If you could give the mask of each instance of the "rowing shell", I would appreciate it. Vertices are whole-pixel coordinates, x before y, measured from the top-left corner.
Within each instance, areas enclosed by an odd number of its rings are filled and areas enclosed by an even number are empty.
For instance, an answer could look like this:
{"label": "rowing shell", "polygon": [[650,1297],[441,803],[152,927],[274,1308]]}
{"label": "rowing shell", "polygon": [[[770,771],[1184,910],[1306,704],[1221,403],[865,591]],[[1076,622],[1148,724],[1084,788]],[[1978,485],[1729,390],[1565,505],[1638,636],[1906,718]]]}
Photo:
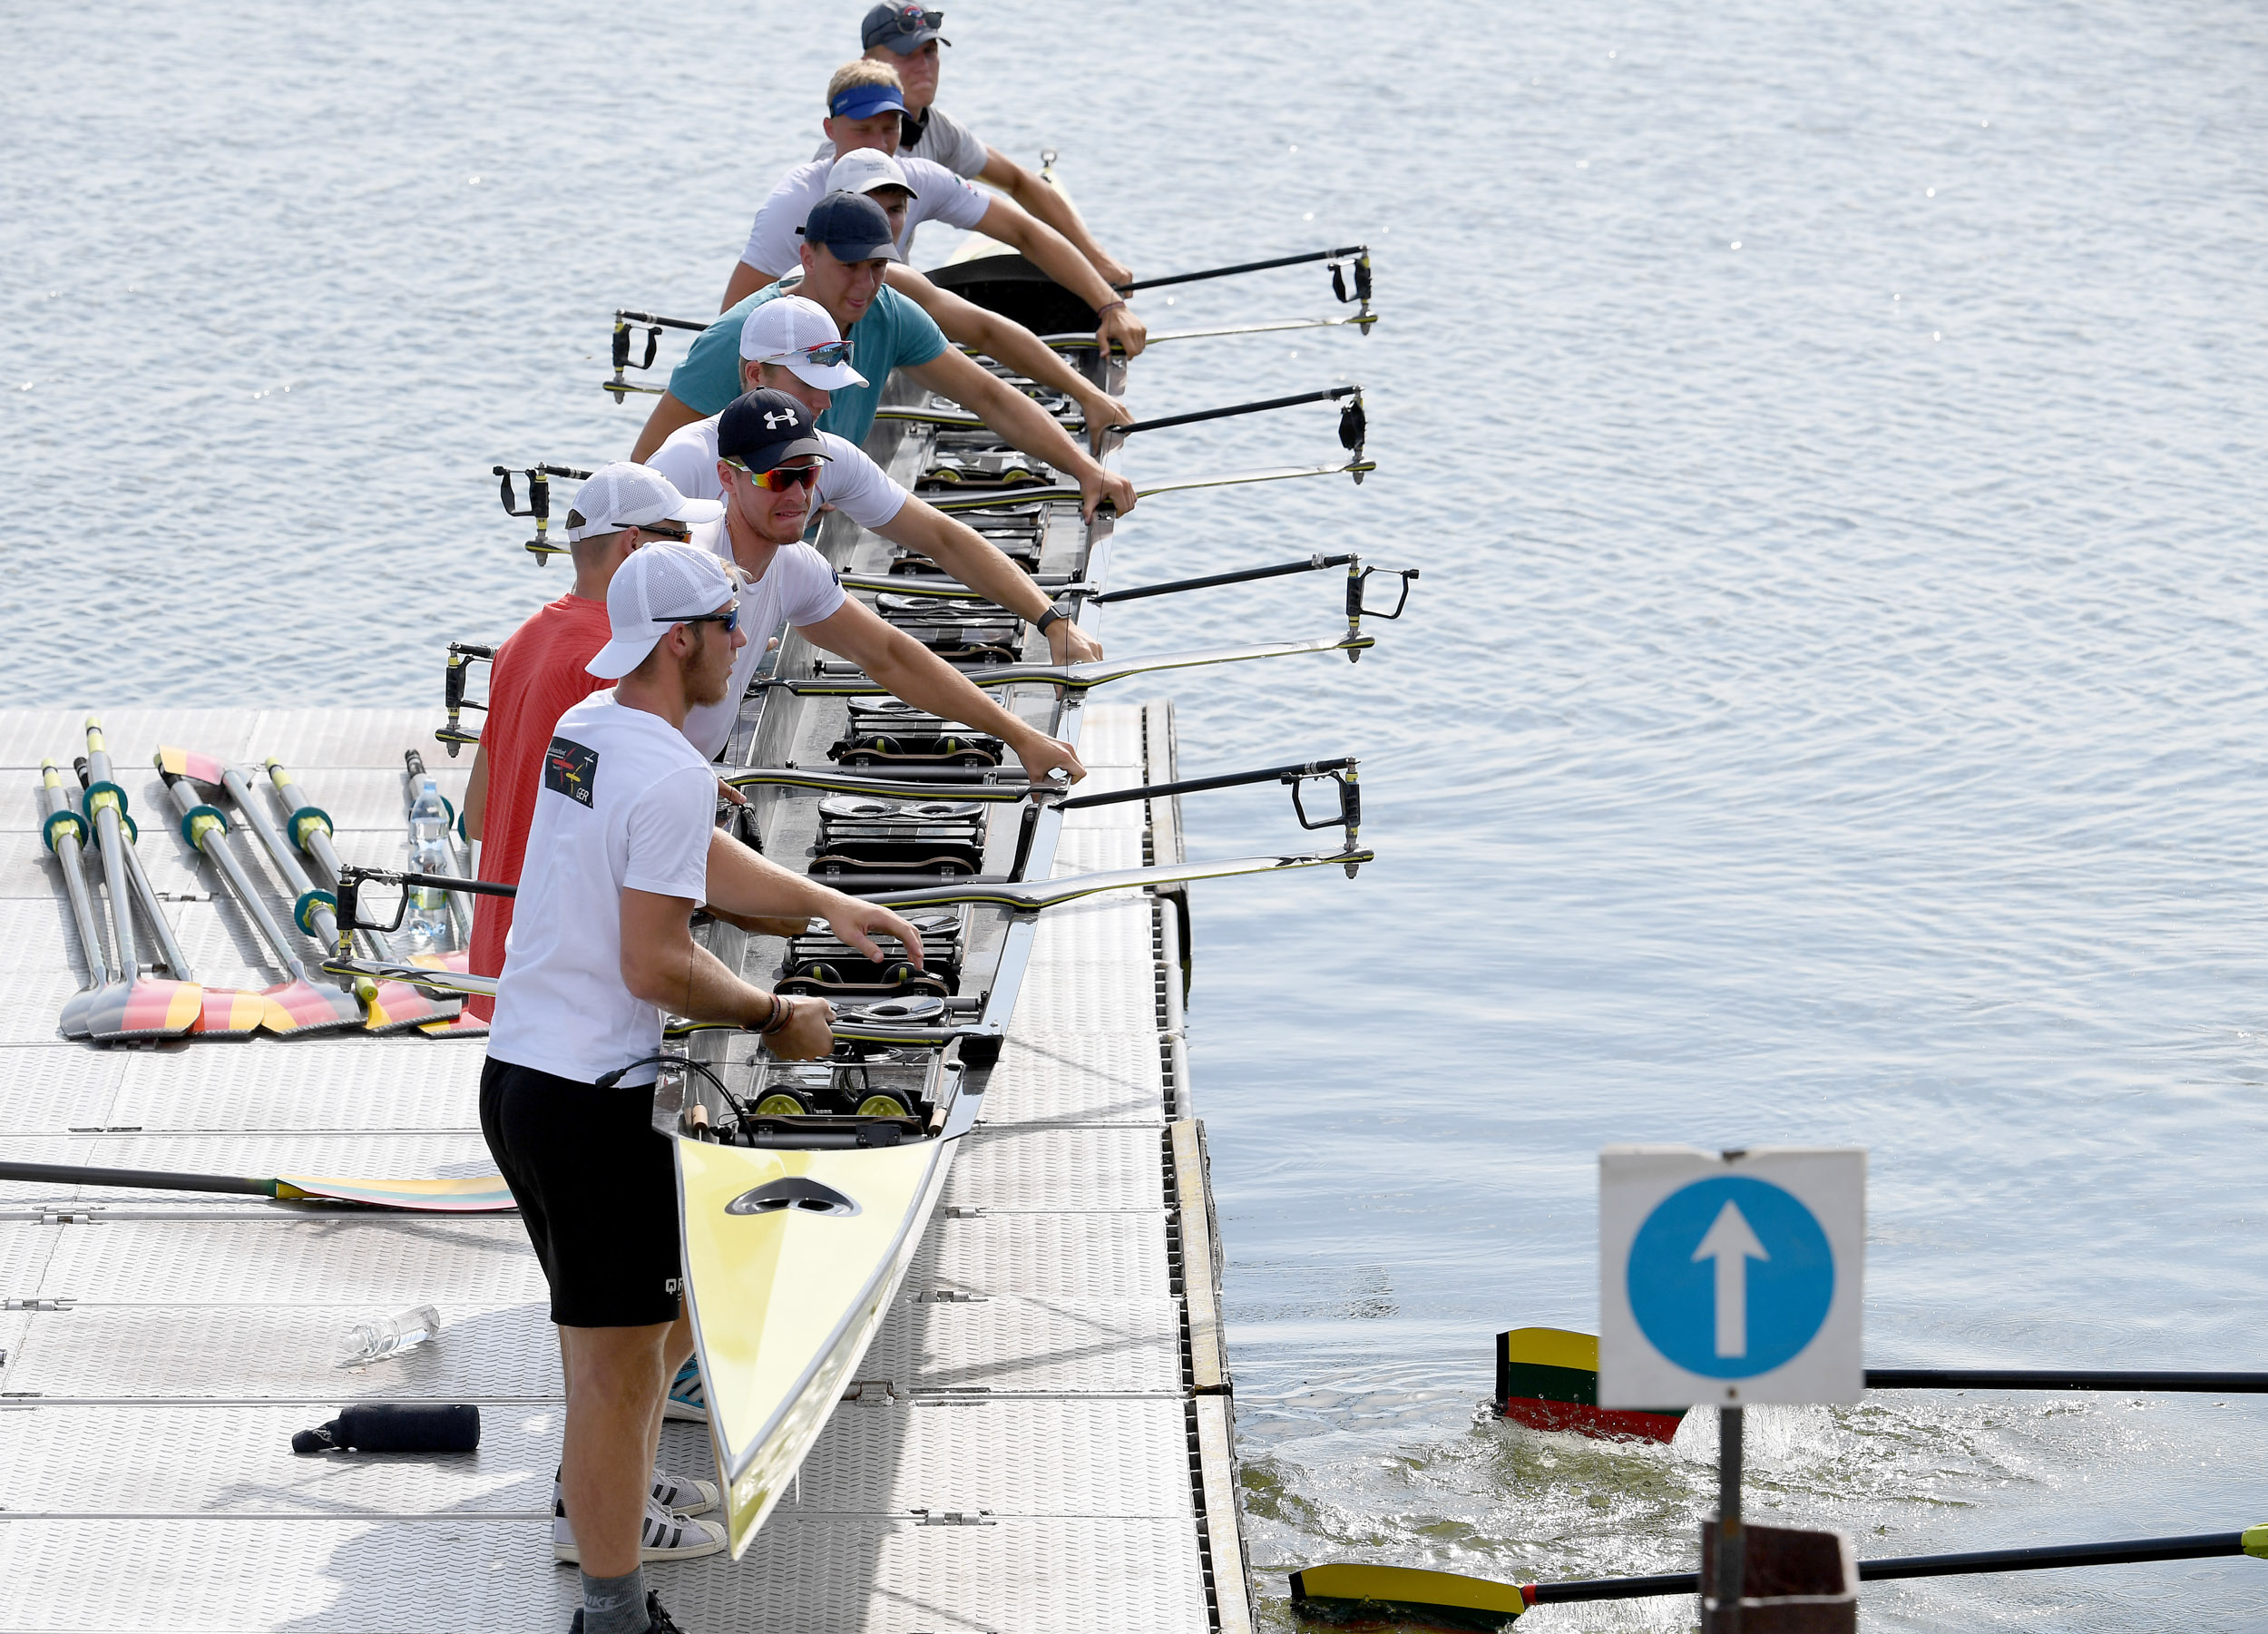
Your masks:
{"label": "rowing shell", "polygon": [[943,1186],[957,1138],[927,1139],[875,1150],[748,1150],[678,1137],[676,1150],[688,1297],[703,1375],[732,1551],[737,1559],[771,1511],[824,1427],[890,1306]]}

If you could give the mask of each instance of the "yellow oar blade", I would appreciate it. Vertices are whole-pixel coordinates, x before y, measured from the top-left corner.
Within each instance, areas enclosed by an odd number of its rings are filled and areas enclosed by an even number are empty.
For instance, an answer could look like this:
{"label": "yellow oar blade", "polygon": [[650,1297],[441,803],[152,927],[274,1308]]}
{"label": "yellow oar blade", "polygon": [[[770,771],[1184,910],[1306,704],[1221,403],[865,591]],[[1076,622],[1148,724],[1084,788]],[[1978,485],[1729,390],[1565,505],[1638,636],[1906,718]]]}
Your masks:
{"label": "yellow oar blade", "polygon": [[1597,1404],[1598,1341],[1594,1335],[1532,1326],[1498,1334],[1495,1404],[1501,1416],[1539,1430],[1572,1432],[1597,1437],[1670,1442],[1682,1420],[1684,1409],[1643,1410],[1603,1409]]}
{"label": "yellow oar blade", "polygon": [[1291,1575],[1292,1610],[1301,1620],[1337,1627],[1455,1630],[1459,1634],[1492,1634],[1509,1628],[1528,1605],[1520,1587],[1437,1570],[1351,1563],[1333,1563],[1306,1568]]}
{"label": "yellow oar blade", "polygon": [[505,1212],[517,1208],[501,1175],[490,1175],[442,1179],[353,1179],[289,1175],[277,1176],[277,1197],[289,1200],[318,1199],[354,1202],[407,1210],[463,1213]]}

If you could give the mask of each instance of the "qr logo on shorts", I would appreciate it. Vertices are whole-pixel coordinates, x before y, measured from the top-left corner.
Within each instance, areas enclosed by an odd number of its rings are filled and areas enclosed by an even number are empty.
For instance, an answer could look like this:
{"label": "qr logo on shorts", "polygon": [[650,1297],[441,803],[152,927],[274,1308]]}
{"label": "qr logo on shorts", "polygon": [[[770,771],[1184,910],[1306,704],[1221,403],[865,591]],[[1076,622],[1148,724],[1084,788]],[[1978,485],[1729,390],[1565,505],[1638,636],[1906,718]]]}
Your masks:
{"label": "qr logo on shorts", "polygon": [[675,1296],[680,1293],[682,1287],[682,1278],[673,1277],[665,1281],[665,1293],[671,1296]]}
{"label": "qr logo on shorts", "polygon": [[593,804],[598,755],[592,750],[562,737],[554,737],[546,749],[543,764],[543,785],[547,788],[565,795],[590,808]]}

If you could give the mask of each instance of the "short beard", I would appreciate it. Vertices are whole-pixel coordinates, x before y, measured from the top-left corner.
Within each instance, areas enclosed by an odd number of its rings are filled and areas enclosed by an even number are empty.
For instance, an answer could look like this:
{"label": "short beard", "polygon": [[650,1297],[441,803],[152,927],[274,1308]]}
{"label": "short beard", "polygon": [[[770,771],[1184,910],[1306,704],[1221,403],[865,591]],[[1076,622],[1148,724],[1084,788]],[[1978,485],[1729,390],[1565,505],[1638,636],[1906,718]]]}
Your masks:
{"label": "short beard", "polygon": [[698,631],[696,651],[687,659],[685,668],[687,697],[689,703],[696,707],[713,705],[724,701],[729,691],[730,665],[717,676],[708,694],[704,696],[697,688],[699,684],[697,679],[706,658],[707,623],[693,626]]}

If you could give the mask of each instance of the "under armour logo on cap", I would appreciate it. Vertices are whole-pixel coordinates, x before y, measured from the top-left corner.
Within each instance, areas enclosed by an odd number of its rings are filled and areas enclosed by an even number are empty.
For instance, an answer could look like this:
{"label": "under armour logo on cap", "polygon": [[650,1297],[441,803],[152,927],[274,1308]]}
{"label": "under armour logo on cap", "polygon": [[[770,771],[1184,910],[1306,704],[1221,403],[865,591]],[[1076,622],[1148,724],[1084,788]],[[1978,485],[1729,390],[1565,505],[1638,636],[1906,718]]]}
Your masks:
{"label": "under armour logo on cap", "polygon": [[793,426],[801,424],[793,409],[789,409],[779,413],[766,412],[763,416],[767,428],[775,430],[783,425]]}

